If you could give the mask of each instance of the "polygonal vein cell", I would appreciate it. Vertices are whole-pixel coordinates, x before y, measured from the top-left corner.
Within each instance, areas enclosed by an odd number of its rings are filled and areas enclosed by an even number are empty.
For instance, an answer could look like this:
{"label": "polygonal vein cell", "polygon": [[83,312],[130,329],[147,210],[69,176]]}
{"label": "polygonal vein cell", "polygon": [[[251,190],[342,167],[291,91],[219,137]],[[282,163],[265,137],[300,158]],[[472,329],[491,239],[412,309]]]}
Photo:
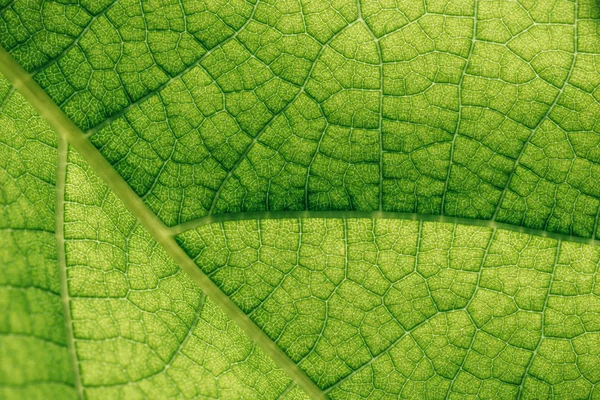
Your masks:
{"label": "polygonal vein cell", "polygon": [[600,53],[598,6],[593,0],[559,0],[494,2],[481,0],[408,2],[307,0],[287,2],[234,0],[142,2],[136,0],[58,5],[15,0],[0,11],[0,40],[79,127],[94,133],[91,140],[160,218],[170,226],[211,214],[268,210],[387,210],[486,219],[587,238],[597,237],[600,190],[593,178],[598,172],[599,117]]}
{"label": "polygonal vein cell", "polygon": [[477,394],[484,399],[498,393],[499,398],[540,398],[542,392],[587,399],[596,391],[594,384],[600,380],[599,370],[591,366],[598,361],[594,344],[600,341],[600,293],[594,281],[600,259],[600,250],[594,246],[564,242],[522,233],[453,224],[384,219],[307,219],[251,220],[210,224],[179,235],[177,239],[202,270],[255,322],[332,398],[346,398],[398,396],[405,398],[443,398]]}

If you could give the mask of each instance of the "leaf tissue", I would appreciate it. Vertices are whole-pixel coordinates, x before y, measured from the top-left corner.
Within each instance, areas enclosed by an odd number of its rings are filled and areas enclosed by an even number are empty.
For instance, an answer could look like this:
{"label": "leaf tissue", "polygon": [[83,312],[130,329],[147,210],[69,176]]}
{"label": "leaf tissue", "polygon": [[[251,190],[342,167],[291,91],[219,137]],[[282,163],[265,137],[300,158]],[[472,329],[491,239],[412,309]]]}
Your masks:
{"label": "leaf tissue", "polygon": [[0,399],[536,399],[600,399],[600,2],[589,0],[0,0]]}

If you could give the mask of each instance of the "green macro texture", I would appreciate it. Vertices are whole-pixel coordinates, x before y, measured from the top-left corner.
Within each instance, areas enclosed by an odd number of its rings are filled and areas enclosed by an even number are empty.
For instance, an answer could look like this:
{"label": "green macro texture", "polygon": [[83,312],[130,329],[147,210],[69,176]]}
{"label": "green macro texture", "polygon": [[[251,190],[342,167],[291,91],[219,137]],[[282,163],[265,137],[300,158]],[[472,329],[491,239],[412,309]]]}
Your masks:
{"label": "green macro texture", "polygon": [[339,399],[600,399],[600,0],[0,0],[0,399],[237,399],[278,400]]}

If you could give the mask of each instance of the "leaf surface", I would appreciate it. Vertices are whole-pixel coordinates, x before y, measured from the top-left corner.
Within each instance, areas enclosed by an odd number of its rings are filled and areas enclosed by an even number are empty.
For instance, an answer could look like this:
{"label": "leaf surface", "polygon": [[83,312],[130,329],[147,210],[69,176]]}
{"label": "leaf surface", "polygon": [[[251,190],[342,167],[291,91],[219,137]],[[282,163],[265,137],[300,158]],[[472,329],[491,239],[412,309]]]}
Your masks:
{"label": "leaf surface", "polygon": [[494,1],[277,1],[257,0],[56,2],[5,0],[0,6],[0,70],[8,79],[0,81],[0,307],[0,356],[0,397],[13,398],[506,398],[594,398],[599,396],[600,303],[596,286],[600,211],[599,162],[600,10],[594,0]]}

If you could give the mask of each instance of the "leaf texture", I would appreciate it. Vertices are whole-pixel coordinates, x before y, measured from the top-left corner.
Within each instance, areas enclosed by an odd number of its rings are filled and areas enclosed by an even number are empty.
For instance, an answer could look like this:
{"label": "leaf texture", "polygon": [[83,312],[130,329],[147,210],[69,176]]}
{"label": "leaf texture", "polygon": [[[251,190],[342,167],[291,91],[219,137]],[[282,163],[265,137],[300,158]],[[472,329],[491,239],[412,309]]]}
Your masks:
{"label": "leaf texture", "polygon": [[598,369],[600,295],[594,284],[600,257],[598,247],[507,231],[453,224],[399,220],[335,219],[255,220],[208,225],[183,234],[178,239],[203,270],[288,353],[331,398],[428,398],[460,398],[474,394],[482,398],[591,398],[597,396],[593,384],[600,379]]}
{"label": "leaf texture", "polygon": [[316,0],[308,2],[230,1],[125,1],[70,4],[11,2],[2,10],[2,42],[79,127],[90,133],[93,142],[167,226],[214,213],[267,210],[368,210],[399,211],[487,219],[584,237],[596,237],[600,192],[592,177],[597,173],[598,61],[598,8],[593,0],[528,2],[456,1],[393,2]]}
{"label": "leaf texture", "polygon": [[81,1],[0,0],[0,71],[8,78],[0,80],[0,387],[0,398],[82,398],[363,399],[491,399],[600,398],[600,299],[595,279],[599,262],[600,170],[600,7],[595,0],[425,0],[421,2],[398,0],[155,0]]}

